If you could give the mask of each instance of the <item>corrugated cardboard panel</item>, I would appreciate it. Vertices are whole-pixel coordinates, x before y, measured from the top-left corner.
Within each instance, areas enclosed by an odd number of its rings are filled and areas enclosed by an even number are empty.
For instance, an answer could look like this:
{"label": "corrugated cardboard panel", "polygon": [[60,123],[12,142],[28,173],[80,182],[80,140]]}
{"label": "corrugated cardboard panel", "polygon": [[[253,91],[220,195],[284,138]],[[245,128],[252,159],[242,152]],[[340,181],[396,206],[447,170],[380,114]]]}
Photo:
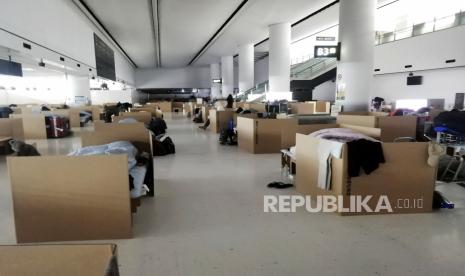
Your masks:
{"label": "corrugated cardboard panel", "polygon": [[70,127],[73,128],[80,128],[80,113],[81,109],[77,109],[73,108],[71,109],[70,109],[69,113]]}
{"label": "corrugated cardboard panel", "polygon": [[0,137],[11,137],[11,138],[23,141],[24,139],[24,131],[22,121],[22,119],[16,118],[0,118]]}
{"label": "corrugated cardboard panel", "polygon": [[202,116],[203,122],[206,122],[209,117],[209,111],[211,109],[207,106],[203,106],[202,109]]}
{"label": "corrugated cardboard panel", "polygon": [[245,103],[243,109],[250,110],[252,109],[257,111],[258,112],[266,112],[266,108],[265,104],[261,103]]}
{"label": "corrugated cardboard panel", "polygon": [[297,124],[296,120],[282,119],[255,119],[255,132],[256,132],[254,153],[279,153],[282,148],[283,148],[281,140],[281,132],[284,127],[289,123],[294,122]]}
{"label": "corrugated cardboard panel", "polygon": [[385,142],[393,142],[396,138],[403,137],[409,137],[416,138],[417,124],[417,116],[392,116],[390,117],[378,117],[377,120],[378,120],[377,127],[382,130],[381,135],[381,140]]}
{"label": "corrugated cardboard panel", "polygon": [[114,122],[117,122],[125,118],[132,118],[140,122],[142,122],[146,124],[150,123],[152,116],[150,112],[145,112],[141,111],[143,112],[124,112],[119,114],[121,115],[114,118]]}
{"label": "corrugated cardboard panel", "polygon": [[343,124],[361,126],[375,128],[377,127],[377,121],[375,116],[363,115],[338,115],[337,118],[337,123],[339,124]]}
{"label": "corrugated cardboard panel", "polygon": [[209,111],[210,119],[210,130],[214,133],[219,133],[222,129],[227,127],[228,123],[231,119],[234,119],[234,113],[236,113],[232,110],[217,111],[216,109],[212,109]]}
{"label": "corrugated cardboard panel", "polygon": [[112,155],[110,156],[72,156],[8,157],[8,164],[13,200],[16,235],[18,243],[58,241],[132,238],[127,155]]}
{"label": "corrugated cardboard panel", "polygon": [[128,124],[118,123],[105,123],[102,121],[97,122],[99,123],[94,124],[94,127],[95,131],[112,131],[133,132],[144,133],[148,131],[143,123],[140,122]]}
{"label": "corrugated cardboard panel", "polygon": [[23,126],[24,136],[25,139],[47,139],[45,121],[45,116],[42,114],[37,114],[31,113],[29,114],[10,114],[10,118],[21,118],[23,122]]}
{"label": "corrugated cardboard panel", "polygon": [[172,112],[172,102],[163,101],[161,102],[150,102],[146,104],[149,105],[154,105],[160,107],[161,111],[165,113],[170,112]]}
{"label": "corrugated cardboard panel", "polygon": [[110,126],[104,126],[106,129],[99,131],[82,133],[81,138],[82,147],[97,145],[101,145],[106,144],[117,141],[127,141],[131,142],[139,149],[147,152],[152,154],[152,143],[151,136],[148,130],[144,127],[142,127],[138,124],[121,124],[113,123],[111,124],[105,124]]}
{"label": "corrugated cardboard panel", "polygon": [[[383,149],[386,163],[381,165],[378,169],[369,175],[362,175],[358,177],[352,177],[351,194],[356,195],[372,195],[375,200],[371,200],[369,206],[374,209],[380,195],[387,195],[395,213],[420,213],[432,211],[432,201],[435,184],[435,178],[436,168],[431,167],[427,164],[428,152],[428,143],[383,143]],[[414,207],[415,200],[422,199],[422,208]],[[396,208],[399,200],[401,203],[399,206],[404,208]],[[407,209],[406,202],[410,203]]]}
{"label": "corrugated cardboard panel", "polygon": [[98,120],[100,120],[100,114],[104,112],[104,110],[102,106],[95,105],[91,106],[91,108],[92,118],[94,122]]}
{"label": "corrugated cardboard panel", "polygon": [[130,112],[150,112],[152,117],[161,118],[163,113],[161,110],[159,110],[154,106],[147,105],[147,106],[136,108],[130,108]]}
{"label": "corrugated cardboard panel", "polygon": [[381,129],[377,128],[366,127],[353,125],[343,124],[342,124],[338,127],[351,129],[353,130],[373,138],[380,139],[381,135]]}
{"label": "corrugated cardboard panel", "polygon": [[322,101],[317,101],[316,104],[315,108],[315,112],[320,113],[330,113],[330,102]]}
{"label": "corrugated cardboard panel", "polygon": [[247,151],[251,153],[254,153],[255,136],[255,122],[254,118],[249,118],[242,116],[238,116],[237,119],[238,141],[238,147]]}
{"label": "corrugated cardboard panel", "polygon": [[76,276],[101,276],[105,275],[105,271],[109,265],[112,258],[117,256],[116,245],[108,244],[90,244],[88,245],[32,245],[10,246],[0,246],[0,275],[9,276],[53,276],[57,275]]}
{"label": "corrugated cardboard panel", "polygon": [[297,114],[301,115],[308,114],[314,114],[316,111],[316,102],[307,102],[303,103],[299,102],[295,102],[293,103],[289,103],[289,105],[291,109],[292,114]]}
{"label": "corrugated cardboard panel", "polygon": [[336,124],[318,124],[298,125],[292,124],[287,128],[283,128],[282,131],[282,143],[283,149],[295,146],[296,142],[296,135],[297,133],[304,134],[308,135],[309,134],[322,129],[331,128],[336,128],[340,126]]}

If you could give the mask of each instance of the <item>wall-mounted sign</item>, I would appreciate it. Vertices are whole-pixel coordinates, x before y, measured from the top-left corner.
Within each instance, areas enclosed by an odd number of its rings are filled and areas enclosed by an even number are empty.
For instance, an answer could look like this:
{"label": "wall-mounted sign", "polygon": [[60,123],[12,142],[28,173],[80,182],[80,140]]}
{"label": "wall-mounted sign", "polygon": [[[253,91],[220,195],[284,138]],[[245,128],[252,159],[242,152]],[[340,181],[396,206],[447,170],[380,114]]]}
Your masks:
{"label": "wall-mounted sign", "polygon": [[213,79],[212,82],[215,83],[222,83],[222,79]]}
{"label": "wall-mounted sign", "polygon": [[335,37],[319,36],[317,36],[316,39],[318,41],[335,41],[336,39]]}
{"label": "wall-mounted sign", "polygon": [[315,46],[314,51],[314,57],[317,58],[338,58],[339,60],[339,46],[333,46],[335,45],[331,46]]}

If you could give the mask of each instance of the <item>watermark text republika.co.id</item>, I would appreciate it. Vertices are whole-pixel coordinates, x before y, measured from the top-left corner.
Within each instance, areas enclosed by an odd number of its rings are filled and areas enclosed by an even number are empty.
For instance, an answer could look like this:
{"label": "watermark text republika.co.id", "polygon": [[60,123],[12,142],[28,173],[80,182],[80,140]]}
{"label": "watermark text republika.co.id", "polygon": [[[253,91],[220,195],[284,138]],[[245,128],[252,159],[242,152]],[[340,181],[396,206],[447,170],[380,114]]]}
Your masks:
{"label": "watermark text republika.co.id", "polygon": [[331,213],[335,212],[342,213],[358,213],[362,212],[371,213],[393,213],[395,209],[407,209],[412,208],[419,209],[423,208],[423,198],[410,198],[390,200],[387,195],[383,195],[375,197],[370,195],[366,196],[340,196],[326,195],[312,196],[290,195],[264,195],[264,212],[269,213],[290,213],[297,212],[298,209],[304,209],[308,212],[313,213]]}

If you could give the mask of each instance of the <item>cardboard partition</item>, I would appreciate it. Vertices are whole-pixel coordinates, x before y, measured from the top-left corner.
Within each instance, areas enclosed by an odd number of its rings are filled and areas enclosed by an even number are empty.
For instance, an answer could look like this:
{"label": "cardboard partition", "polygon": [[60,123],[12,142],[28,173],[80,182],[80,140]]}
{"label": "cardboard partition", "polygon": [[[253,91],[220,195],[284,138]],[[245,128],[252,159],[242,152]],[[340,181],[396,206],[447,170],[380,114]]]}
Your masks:
{"label": "cardboard partition", "polygon": [[315,112],[318,113],[322,113],[329,114],[331,111],[331,103],[326,101],[317,101],[315,104]]}
{"label": "cardboard partition", "polygon": [[181,102],[172,102],[172,112],[174,112],[174,109],[178,109],[181,113],[183,109],[183,103]]}
{"label": "cardboard partition", "polygon": [[162,102],[148,102],[147,105],[152,106],[150,105],[158,106],[163,113],[173,112],[172,111],[172,102],[164,101],[160,101]]}
{"label": "cardboard partition", "polygon": [[10,118],[17,118],[22,119],[23,125],[24,139],[47,139],[45,120],[45,114],[28,113],[30,114],[10,114]]}
{"label": "cardboard partition", "polygon": [[218,111],[215,109],[210,109],[209,113],[210,123],[210,130],[214,133],[219,133],[222,129],[227,128],[228,122],[232,119],[234,119],[236,114],[235,111],[231,109],[222,111]]}
{"label": "cardboard partition", "polygon": [[266,105],[263,103],[246,103],[243,105],[243,109],[248,110],[252,110],[252,109],[257,111],[258,112],[266,112]]}
{"label": "cardboard partition", "polygon": [[22,119],[16,118],[0,118],[0,137],[10,137],[10,138],[19,140],[24,141],[24,132],[23,123]]}
{"label": "cardboard partition", "polygon": [[[332,190],[327,190],[317,187],[319,164],[320,157],[318,153],[321,140],[307,135],[297,134],[296,156],[297,164],[296,188],[298,192],[311,196],[328,195],[343,196],[343,207],[350,207],[349,196],[373,196],[368,205],[374,210],[380,197],[386,195],[393,209],[393,214],[408,213],[423,213],[432,211],[432,200],[435,183],[435,175],[436,169],[427,165],[428,151],[428,143],[382,143],[386,164],[381,164],[378,169],[369,175],[362,174],[358,177],[349,178],[347,173],[348,163],[347,149],[344,145],[342,159],[332,158]],[[386,212],[378,213],[355,212],[353,213],[341,213],[341,215],[382,214],[391,214]],[[417,202],[422,198],[421,207]],[[409,205],[403,203],[408,201]]]}
{"label": "cardboard partition", "polygon": [[119,271],[117,263],[117,246],[113,244],[90,244],[84,245],[80,244],[70,245],[57,244],[55,245],[30,245],[0,246],[0,275],[29,276],[51,276],[55,275],[78,276],[104,276],[106,271],[114,271],[115,273]]}
{"label": "cardboard partition", "polygon": [[360,112],[361,115],[354,115],[358,113],[352,112],[354,113],[343,113],[337,117],[337,124],[343,124],[354,125],[381,129],[381,134],[380,139],[384,142],[393,142],[395,138],[404,137],[416,137],[417,121],[417,117],[413,116],[387,116],[387,113]]}
{"label": "cardboard partition", "polygon": [[307,135],[322,129],[331,128],[336,128],[340,126],[336,124],[308,124],[306,125],[292,125],[288,127],[290,128],[283,128],[281,132],[282,145],[282,149],[286,149],[292,147],[296,145],[296,134],[298,133]]}
{"label": "cardboard partition", "polygon": [[7,159],[12,192],[17,243],[60,241],[132,238],[128,169],[127,155],[108,155],[106,156],[51,156],[29,157],[11,157]]}
{"label": "cardboard partition", "polygon": [[146,124],[149,124],[152,118],[152,114],[150,112],[146,112],[142,111],[140,112],[126,112],[120,113],[120,116],[116,116],[113,121],[114,122],[116,123],[123,119],[128,118],[132,118],[140,122],[142,122]]}
{"label": "cardboard partition", "polygon": [[209,115],[210,107],[206,106],[202,106],[202,116],[203,122],[206,122],[209,117]]}
{"label": "cardboard partition", "polygon": [[128,124],[116,123],[105,123],[102,121],[97,121],[94,125],[94,130],[97,131],[114,131],[129,132],[144,133],[148,131],[146,128],[144,123],[140,122]]}
{"label": "cardboard partition", "polygon": [[141,107],[135,108],[130,108],[129,111],[132,112],[147,112],[151,113],[151,116],[157,118],[161,118],[163,117],[163,113],[162,111],[157,109],[157,107],[148,105],[148,106]]}
{"label": "cardboard partition", "polygon": [[309,114],[314,114],[316,111],[316,102],[293,102],[295,103],[290,103],[288,104],[291,109],[291,113],[294,114],[302,115]]}
{"label": "cardboard partition", "polygon": [[238,141],[239,148],[243,149],[251,153],[278,153],[281,149],[286,147],[287,140],[282,138],[282,132],[287,129],[297,129],[297,119],[260,119],[253,117],[238,116],[237,119]]}
{"label": "cardboard partition", "polygon": [[244,102],[234,102],[233,104],[233,108],[237,109],[238,108],[240,107],[244,109],[244,107],[246,103]]}

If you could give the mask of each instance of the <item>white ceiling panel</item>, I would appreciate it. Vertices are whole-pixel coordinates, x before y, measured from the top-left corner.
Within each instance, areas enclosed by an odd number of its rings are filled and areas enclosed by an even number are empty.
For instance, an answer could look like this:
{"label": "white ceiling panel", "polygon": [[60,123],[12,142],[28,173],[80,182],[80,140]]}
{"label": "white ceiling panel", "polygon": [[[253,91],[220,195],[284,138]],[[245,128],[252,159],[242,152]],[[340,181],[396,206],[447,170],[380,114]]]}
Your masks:
{"label": "white ceiling panel", "polygon": [[152,18],[150,10],[149,0],[84,0],[85,4],[89,7],[92,12],[119,44],[127,54],[139,68],[152,68],[156,66],[155,41],[153,30]]}
{"label": "white ceiling panel", "polygon": [[218,57],[225,55],[232,55],[237,53],[239,45],[247,43],[256,43],[268,37],[268,26],[272,24],[283,22],[289,22],[293,23],[312,13],[333,1],[334,0],[288,0],[284,1],[280,0],[251,0],[244,7],[242,12],[235,17],[233,21],[209,49],[196,61],[195,65],[203,65],[215,62],[218,62]]}
{"label": "white ceiling panel", "polygon": [[160,41],[161,45],[160,49],[161,63],[163,67],[183,67],[187,65],[196,54],[206,43],[240,4],[243,0],[159,0],[159,7]]}

